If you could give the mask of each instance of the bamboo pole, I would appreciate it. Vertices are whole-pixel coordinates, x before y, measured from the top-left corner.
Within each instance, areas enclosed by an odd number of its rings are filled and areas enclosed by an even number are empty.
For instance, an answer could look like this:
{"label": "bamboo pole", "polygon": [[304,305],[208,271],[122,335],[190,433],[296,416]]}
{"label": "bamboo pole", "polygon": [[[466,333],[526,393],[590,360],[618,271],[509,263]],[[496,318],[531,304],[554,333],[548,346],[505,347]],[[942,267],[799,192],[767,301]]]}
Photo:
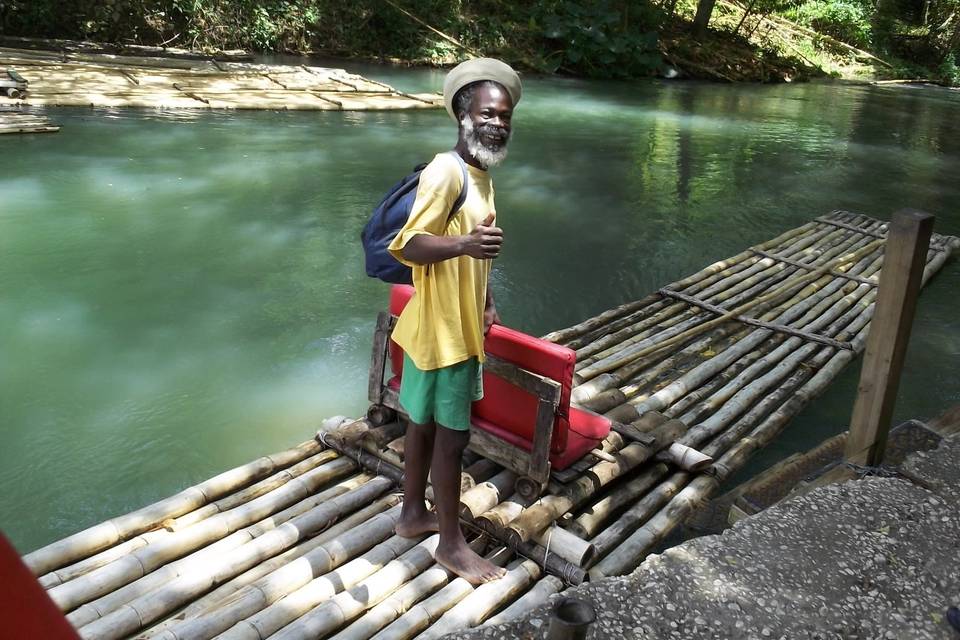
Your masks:
{"label": "bamboo pole", "polygon": [[[714,490],[720,481],[742,465],[751,453],[777,436],[788,420],[824,389],[843,367],[862,349],[866,338],[867,325],[873,309],[869,308],[845,329],[856,334],[852,341],[854,351],[842,350],[833,354],[833,347],[824,347],[818,360],[825,359],[825,363],[795,390],[790,381],[775,393],[767,397],[738,422],[744,428],[756,424],[763,414],[768,413],[748,437],[742,437],[733,427],[708,445],[707,451],[729,448],[714,466],[716,474],[699,476],[674,499],[624,541],[611,535],[612,544],[594,538],[593,542],[601,555],[616,546],[615,550],[597,564],[590,576],[596,578],[628,571],[634,566],[680,521]],[[945,252],[928,251],[928,259],[923,278],[924,283],[942,267],[950,252],[960,246],[960,241],[949,238],[944,241]],[[794,375],[796,383],[801,381],[809,374],[800,368]],[[775,404],[782,401],[781,405],[768,414]],[[641,513],[637,520],[647,520]]]}
{"label": "bamboo pole", "polygon": [[690,391],[668,407],[664,409],[664,414],[681,420],[687,424],[695,424],[705,416],[702,402],[708,398],[718,390],[767,353],[767,349],[773,349],[786,340],[787,336],[779,334],[771,336],[757,347],[749,351],[740,358],[698,387]]}
{"label": "bamboo pole", "polygon": [[[605,554],[620,543],[629,533],[637,528],[670,498],[678,492],[686,482],[689,476],[676,473],[668,482],[664,483],[624,514],[614,526],[608,528],[592,540],[600,556]],[[704,452],[713,456],[721,454],[741,436],[743,428],[748,429],[791,395],[798,384],[810,375],[805,367],[799,367],[798,371],[775,392],[767,396],[749,412],[735,425],[705,448]],[[843,331],[855,334],[863,328],[869,320],[869,309],[863,310],[854,309],[846,314],[846,321],[853,317],[853,322]],[[813,346],[822,349],[821,354],[809,361],[811,366],[819,366],[829,358],[833,352],[833,347]],[[853,352],[843,351],[852,355]]]}
{"label": "bamboo pole", "polygon": [[[691,309],[685,304],[666,300],[667,307],[658,313],[636,324],[604,337],[577,351],[579,368],[583,368],[598,361],[615,354],[625,346],[636,343],[644,338],[685,321],[689,322],[693,316],[703,315],[699,309]],[[771,258],[755,256],[755,260],[744,269],[735,269],[708,287],[694,286],[687,288],[683,293],[697,296],[714,304],[727,302],[734,303],[750,297],[751,289],[764,287],[764,283],[770,283],[783,278],[797,270],[781,262],[776,262]],[[795,256],[824,236],[828,237],[841,236],[844,232],[834,229],[821,231],[803,239],[784,253],[789,256]],[[676,285],[668,285],[668,289],[677,290]],[[852,240],[854,234],[848,234]]]}
{"label": "bamboo pole", "polygon": [[[679,481],[684,481],[687,476],[676,474],[667,482],[624,514],[616,524],[597,536],[592,541],[599,555],[603,555],[619,542],[622,538],[637,527],[683,486]],[[666,474],[666,466],[659,469],[654,469],[643,475],[638,481],[654,482]],[[766,405],[769,400],[782,401],[782,397],[774,396],[767,397],[758,409],[759,417],[769,410]],[[860,313],[860,319],[851,327],[855,332],[867,322],[866,314]],[[703,451],[710,455],[716,455],[723,452],[724,448],[712,445]],[[755,424],[758,417],[751,412],[743,422],[747,424]],[[596,530],[596,518],[586,517],[583,521]],[[789,392],[794,386],[786,383],[781,391]],[[848,312],[847,319],[857,316]],[[600,518],[607,514],[601,509]],[[574,529],[578,533],[586,533],[586,531]],[[700,442],[704,438],[697,438],[695,442]],[[816,359],[812,362],[816,366]]]}
{"label": "bamboo pole", "polygon": [[[596,550],[598,558],[604,558],[628,536],[645,522],[654,513],[678,493],[686,484],[690,476],[688,472],[681,471],[671,474],[667,480],[659,484],[613,523],[590,540]],[[656,467],[646,472],[649,476],[659,479],[669,471],[660,467]],[[597,575],[592,569],[589,574],[593,578]]]}
{"label": "bamboo pole", "polygon": [[558,555],[569,563],[578,567],[583,567],[588,565],[596,555],[596,551],[591,543],[577,536],[568,530],[550,524],[547,528],[533,536],[532,540],[544,548],[546,557],[552,553]]}
{"label": "bamboo pole", "polygon": [[[214,606],[218,605],[231,595],[242,588],[304,556],[311,551],[357,528],[400,503],[400,495],[392,494],[378,500],[367,507],[363,508],[340,521],[317,536],[259,565],[235,578],[189,606],[184,610],[188,617],[193,617]],[[325,550],[326,555],[330,555],[329,550]]]}
{"label": "bamboo pole", "polygon": [[[794,322],[804,331],[829,336],[835,336],[842,324],[837,324],[839,317],[843,317],[851,310],[862,309],[864,296],[870,297],[871,286],[849,282],[842,285],[835,291],[825,296],[805,314]],[[781,340],[766,341],[760,345],[769,349],[755,362],[745,368],[714,393],[683,414],[688,422],[694,422],[715,411],[748,381],[794,351],[795,346],[809,342],[797,336]]]}
{"label": "bamboo pole", "polygon": [[[779,333],[762,342],[759,347],[749,352],[748,356],[736,361],[716,378],[711,378],[706,386],[688,394],[683,400],[672,405],[669,412],[682,415],[680,419],[692,425],[730,396],[716,393],[716,389],[721,387],[725,390],[737,389],[737,379],[748,378],[758,365],[753,364],[768,352],[775,352],[787,339],[786,335]],[[800,318],[792,322],[805,331],[815,331],[819,329],[818,319],[838,302],[851,302],[843,297],[852,285],[846,284],[838,291],[824,297]],[[721,378],[726,378],[723,384],[718,385],[710,383]],[[691,410],[690,403],[703,401]]]}
{"label": "bamboo pole", "polygon": [[[722,302],[732,304],[752,298],[754,293],[786,277],[793,269],[787,270],[787,264],[775,263],[772,258],[756,256],[746,271],[739,267],[733,271],[738,275],[728,275],[706,287],[696,285],[686,290],[685,294],[695,293],[715,304]],[[704,317],[698,309],[689,309],[678,315],[674,315],[679,311],[687,308],[686,304],[675,304],[657,315],[616,334],[607,336],[585,349],[578,351],[578,368],[583,368],[600,358],[616,354],[624,347],[651,335],[653,331],[671,327],[698,314],[698,318]],[[805,261],[814,260],[823,255],[833,255],[856,239],[855,234],[833,229],[822,229],[787,249],[779,248],[781,255],[794,256],[802,255]],[[834,248],[825,253],[822,247],[811,253],[807,248],[822,236],[841,238]],[[606,350],[593,357],[582,358],[597,351],[597,346],[607,346]],[[624,336],[636,333],[631,339],[623,341]],[[684,326],[693,326],[696,321],[690,321]],[[675,290],[679,288],[674,284],[667,287]]]}
{"label": "bamboo pole", "polygon": [[[703,331],[707,334],[673,354],[663,353],[658,350],[652,350],[626,362],[615,370],[599,374],[587,381],[582,381],[574,388],[571,399],[574,404],[589,405],[599,394],[619,386],[628,398],[637,395],[643,386],[650,383],[663,371],[667,370],[674,358],[682,357],[685,349],[707,348],[713,340],[726,338],[731,335],[736,335],[743,329],[738,325],[732,323],[727,326],[709,327]],[[665,331],[673,335],[700,327],[702,321],[709,317],[718,318],[715,314],[704,313],[677,325],[670,324]],[[643,342],[651,342],[653,338],[646,336]]]}
{"label": "bamboo pole", "polygon": [[522,498],[517,494],[513,494],[507,499],[491,508],[487,511],[482,513],[474,520],[476,524],[486,531],[503,531],[508,524],[517,518],[524,509]]}
{"label": "bamboo pole", "polygon": [[239,640],[267,638],[321,604],[328,601],[341,591],[350,589],[418,544],[422,540],[401,537],[394,535],[362,556],[291,591],[265,608],[240,621],[227,631],[218,636],[218,640]]}
{"label": "bamboo pole", "polygon": [[[625,304],[602,313],[565,329],[546,334],[543,339],[557,343],[564,344],[577,337],[601,328],[611,321],[623,316],[641,309],[648,304],[659,301],[659,296],[649,296],[641,300]],[[695,283],[708,278],[754,256],[749,249],[730,258],[718,261],[691,275],[670,285],[677,290],[684,289]],[[755,248],[763,250],[772,249],[781,243],[808,232],[816,228],[816,223],[807,223],[800,227],[789,230]]]}
{"label": "bamboo pole", "polygon": [[[364,524],[400,503],[399,495],[394,494],[385,497],[341,520],[320,534],[256,566],[225,583],[204,596],[192,602],[180,612],[137,636],[136,640],[150,640],[173,626],[205,614],[225,604],[227,599],[245,587],[297,560],[315,549]],[[383,539],[392,533],[393,520],[384,527]],[[163,636],[168,640],[173,640],[176,636],[172,634]]]}
{"label": "bamboo pole", "polygon": [[628,445],[619,451],[616,463],[601,462],[591,467],[590,471],[573,482],[565,485],[563,494],[545,496],[521,513],[519,517],[507,525],[506,533],[509,540],[515,544],[529,540],[565,513],[587,501],[599,488],[607,485],[617,478],[623,476],[669,445],[686,430],[686,426],[678,421],[668,421],[650,432],[651,441],[649,445],[636,442]]}
{"label": "bamboo pole", "polygon": [[494,611],[524,591],[535,581],[540,578],[541,571],[537,563],[530,560],[515,561],[509,566],[506,576],[498,580],[481,585],[445,614],[418,637],[418,640],[433,640],[452,632],[476,626]]}
{"label": "bamboo pole", "polygon": [[504,469],[500,465],[486,458],[478,457],[478,459],[468,465],[466,459],[464,459],[464,465],[463,474],[470,477],[472,482],[471,487],[489,480],[495,476]]}
{"label": "bamboo pole", "polygon": [[[859,307],[852,307],[846,313],[843,321],[838,323],[838,326],[842,326],[846,321],[854,320],[843,330],[846,332],[854,329],[858,326],[869,320],[863,316],[870,311],[863,312],[858,309],[864,305],[860,303]],[[869,271],[877,266],[878,258],[874,255],[868,255],[862,260],[858,262],[856,266],[848,269],[848,273],[853,273],[856,269],[865,268]],[[734,438],[726,437],[738,429],[731,428],[726,432],[714,440],[708,448],[703,451],[710,454],[710,449],[713,449],[713,442],[722,443],[728,446],[736,442],[739,437]],[[790,380],[783,385],[790,389],[806,376],[812,375],[801,366],[794,375],[798,377],[791,376]],[[752,421],[753,424],[757,424],[757,420],[761,419],[764,414],[762,411],[757,411],[755,414],[750,416],[750,420],[743,420],[744,424],[748,424]],[[933,263],[933,258],[938,257],[930,253],[931,263],[926,273],[927,277],[939,267]],[[776,407],[774,402],[769,403],[764,402],[754,408],[759,408],[764,405],[763,411],[768,412]],[[670,412],[674,406],[670,403],[677,401],[684,396],[681,394],[675,398],[671,398],[670,402],[665,403],[667,408],[664,407],[666,411]],[[814,316],[818,313],[822,313],[825,309],[829,307],[829,304],[821,303],[818,307]],[[798,302],[798,296],[794,296],[787,307]],[[756,349],[758,353],[752,356],[758,360],[761,356],[762,350]],[[779,395],[780,397],[778,401],[781,402],[788,396],[775,393],[775,396]],[[639,519],[639,523],[634,523],[638,525],[648,518],[641,515]],[[850,285],[846,282],[847,286],[845,293],[850,290],[851,286],[855,288],[856,285]],[[661,494],[659,503],[667,502]],[[953,243],[945,242],[944,246],[948,248]],[[814,362],[820,362],[819,356],[814,359]],[[654,499],[656,492],[655,490],[650,497]],[[680,483],[678,488],[673,489],[677,491],[684,483]],[[656,504],[657,500],[649,500],[647,501]],[[833,350],[822,350],[828,354]],[[664,489],[666,485],[661,485],[658,489]],[[868,229],[870,226],[868,218],[868,224],[864,226]],[[748,351],[747,354],[753,353],[753,351]],[[799,301],[802,301],[802,296],[800,296]],[[809,320],[811,316],[809,316],[805,319]],[[598,541],[594,539],[595,544]],[[738,362],[734,359],[734,363]],[[689,403],[686,408],[689,408]],[[675,413],[672,415],[679,415]],[[851,297],[856,298],[856,296]]]}
{"label": "bamboo pole", "polygon": [[320,453],[279,472],[238,492],[234,493],[175,519],[171,528],[175,531],[220,513],[226,512],[248,503],[284,485],[294,479],[300,477],[325,463],[337,459],[337,452],[330,450],[325,450]]}
{"label": "bamboo pole", "polygon": [[516,474],[509,470],[503,470],[488,481],[479,484],[461,494],[460,503],[460,515],[471,520],[492,508],[500,502],[502,497],[512,491],[516,480]]}
{"label": "bamboo pole", "polygon": [[542,339],[560,344],[564,344],[591,331],[601,328],[608,323],[621,317],[635,312],[650,304],[659,300],[658,296],[651,295],[646,298],[621,305],[586,320],[576,325],[544,335]]}
{"label": "bamboo pole", "polygon": [[[606,495],[600,498],[585,508],[566,528],[573,534],[582,539],[590,539],[598,532],[603,525],[617,511],[625,506],[633,503],[651,489],[658,480],[667,474],[668,466],[664,463],[657,463],[625,484],[614,488]],[[594,553],[596,553],[596,548],[594,543]]]}
{"label": "bamboo pole", "polygon": [[[829,363],[836,350],[828,346],[813,355],[786,380],[775,390],[765,396],[738,420],[721,434],[710,441],[705,450],[715,455],[724,454],[739,440],[792,395],[807,380],[813,376],[812,372]],[[860,314],[853,310],[847,314],[853,320],[838,334],[854,342],[870,321],[872,313],[872,305],[868,305]],[[846,353],[856,355],[851,351],[842,351]]]}
{"label": "bamboo pole", "polygon": [[686,471],[693,472],[697,472],[706,468],[712,464],[713,460],[710,456],[687,445],[678,442],[674,442],[666,449],[660,452],[657,456],[658,460],[669,462],[674,465]]}
{"label": "bamboo pole", "polygon": [[207,544],[214,542],[281,509],[307,497],[324,484],[353,470],[353,462],[335,456],[336,458],[233,510],[215,515],[185,528],[157,542],[49,591],[50,598],[64,611],[68,611],[138,579],[163,565]]}
{"label": "bamboo pole", "polygon": [[[331,638],[331,640],[366,640],[397,619],[406,612],[416,603],[431,595],[454,579],[456,575],[441,565],[436,563],[381,601],[343,630]],[[482,553],[485,543],[484,538],[480,536],[469,544],[476,553]]]}
{"label": "bamboo pole", "polygon": [[314,441],[310,440],[285,451],[263,457],[225,472],[158,502],[125,515],[116,517],[46,546],[24,556],[23,560],[33,573],[38,576],[82,559],[121,541],[155,527],[164,521],[187,513],[252,482],[318,453],[322,447]]}
{"label": "bamboo pole", "polygon": [[395,505],[386,511],[376,515],[337,535],[322,535],[324,540],[298,558],[274,567],[271,571],[233,593],[210,604],[202,611],[175,625],[159,637],[164,640],[197,640],[211,638],[227,630],[244,619],[257,613],[320,576],[329,575],[338,568],[361,554],[368,553],[371,548],[391,537],[400,513],[400,505]]}
{"label": "bamboo pole", "polygon": [[[748,455],[777,436],[789,419],[813,397],[821,392],[845,364],[854,357],[855,352],[843,350],[832,356],[829,361],[784,403],[755,428],[749,437],[742,438],[718,460],[717,467],[719,471],[717,475],[700,475],[684,488],[664,507],[626,539],[618,542],[615,549],[598,563],[590,572],[591,578],[596,579],[611,575],[617,575],[633,569],[660,540],[715,490],[722,480],[745,461]],[[863,328],[854,341],[861,349],[865,334]]]}
{"label": "bamboo pole", "polygon": [[174,562],[162,566],[141,578],[84,605],[69,614],[66,618],[76,627],[82,627],[135,599],[150,593],[199,566],[204,566],[210,558],[234,550],[282,524],[328,500],[338,497],[361,486],[370,480],[370,476],[354,476],[285,510],[231,534]]}
{"label": "bamboo pole", "polygon": [[291,520],[232,551],[207,559],[201,567],[175,579],[160,589],[135,599],[118,609],[80,629],[80,635],[86,639],[110,640],[124,637],[157,620],[220,583],[293,546],[299,541],[327,527],[344,514],[365,506],[389,489],[394,484],[386,478],[375,478],[361,487],[324,503],[310,511]]}
{"label": "bamboo pole", "polygon": [[[457,577],[435,594],[415,605],[369,640],[410,640],[429,627],[445,613],[469,595],[475,591],[475,587],[465,579]],[[512,555],[508,549],[501,547],[486,557],[496,566],[504,566]]]}
{"label": "bamboo pole", "polygon": [[[818,347],[815,342],[803,344],[799,338],[790,338],[767,356],[756,363],[757,371],[745,371],[732,385],[748,372],[754,375],[766,368],[767,372],[753,379],[748,386],[741,383],[738,392],[729,395],[722,390],[717,394],[726,400],[709,418],[691,428],[681,439],[681,443],[697,445],[718,434],[734,419],[743,412],[763,394],[779,383],[812,354]],[[856,316],[863,314],[876,296],[871,292],[829,327],[827,333],[835,334]],[[838,305],[834,308],[841,312],[844,308]],[[824,317],[832,319],[833,313]],[[865,289],[866,285],[859,285]]]}
{"label": "bamboo pole", "polygon": [[[753,349],[774,332],[769,329],[758,329],[752,332],[735,347],[705,362],[641,402],[634,404],[638,415],[650,410],[661,410],[676,400],[689,390],[695,388],[727,366],[731,364],[740,356]],[[794,297],[800,301],[791,305],[784,305],[773,312],[781,311],[775,318],[763,317],[781,324],[788,324],[806,312],[824,298],[832,294],[846,284],[842,279],[827,276],[822,283],[814,282],[809,284]]]}
{"label": "bamboo pole", "polygon": [[558,593],[564,589],[563,582],[555,576],[548,575],[537,581],[533,588],[501,612],[487,619],[481,626],[491,626],[506,623],[535,609],[546,603],[552,595]]}
{"label": "bamboo pole", "polygon": [[618,354],[594,363],[578,372],[582,379],[588,380],[598,374],[610,371],[643,355],[664,349],[690,337],[701,333],[746,312],[759,307],[763,311],[791,296],[799,290],[812,284],[823,276],[824,272],[855,262],[879,246],[882,241],[876,240],[858,250],[835,259],[806,274],[790,278],[787,282],[772,291],[732,309],[724,315],[681,331],[676,328],[668,330],[632,345]]}
{"label": "bamboo pole", "polygon": [[[805,366],[801,367],[775,391],[767,395],[746,414],[720,435],[716,437],[707,445],[706,450],[715,454],[724,453],[766,416],[782,403],[792,397],[794,390],[799,388],[803,382],[812,376],[811,370],[819,369],[829,364],[834,355],[834,349],[828,347],[810,357]],[[873,302],[859,313],[854,308],[846,315],[853,320],[843,328],[839,336],[852,341],[855,347],[863,346],[856,341],[870,321],[873,313]],[[842,351],[848,354],[855,355],[854,351]]]}
{"label": "bamboo pole", "polygon": [[149,531],[129,539],[81,561],[46,574],[40,578],[41,585],[48,589],[67,582],[108,564],[139,549],[164,539],[175,532],[218,513],[230,510],[279,487],[287,482],[336,457],[336,452],[326,450],[297,463],[246,488],[214,502],[209,503],[178,518],[165,520],[161,524],[162,528]]}
{"label": "bamboo pole", "polygon": [[[698,292],[692,287],[683,294],[696,294],[701,299],[715,305],[727,305],[733,307],[756,298],[759,293],[797,272],[799,268],[765,257],[761,259],[748,269],[733,276],[729,276]],[[665,311],[636,325],[629,330],[625,330],[606,338],[606,349],[586,358],[581,357],[589,354],[589,349],[578,351],[578,372],[606,358],[615,356],[629,346],[654,336],[668,336],[671,329],[675,332],[695,326],[701,319],[712,317],[699,309],[690,308],[684,303],[675,303]],[[821,231],[826,237],[841,240],[832,248],[821,248],[811,254],[804,249],[821,237],[816,234],[804,239],[802,243],[785,252],[784,256],[803,256],[806,261],[834,256],[844,249],[857,245],[862,238],[848,231],[834,229]],[[637,334],[625,340],[623,334],[632,332]],[[667,289],[678,290],[671,284]]]}
{"label": "bamboo pole", "polygon": [[578,565],[568,560],[563,556],[578,553],[587,558],[593,558],[594,554],[587,541],[577,541],[562,555],[553,548],[549,549],[533,540],[525,542],[510,538],[506,527],[524,511],[518,494],[514,494],[511,498],[483,514],[473,521],[466,521],[467,525],[473,527],[479,532],[488,534],[495,540],[516,553],[537,563],[549,573],[560,577],[565,583],[575,586],[581,584],[586,578],[586,572]]}
{"label": "bamboo pole", "polygon": [[434,560],[439,534],[428,538],[348,590],[341,592],[297,619],[272,636],[276,640],[310,640],[323,637],[355,619],[385,599],[410,580],[426,571],[432,566],[436,567]]}
{"label": "bamboo pole", "polygon": [[596,342],[604,339],[609,335],[635,325],[654,312],[660,311],[671,303],[657,294],[652,294],[639,301],[644,303],[643,307],[624,316],[615,319],[593,330],[567,342],[563,345],[574,350],[579,355],[581,351]]}
{"label": "bamboo pole", "polygon": [[[710,350],[715,354],[723,351],[732,346],[749,332],[752,328],[733,323],[715,329],[700,339],[658,362],[656,356],[649,358],[642,358],[623,370],[617,370],[616,375],[620,378],[629,378],[629,383],[619,388],[625,399],[632,399],[653,384],[665,374],[679,369],[689,362],[702,360],[707,357],[713,357],[709,354]],[[634,370],[640,371],[639,375],[631,375]]]}

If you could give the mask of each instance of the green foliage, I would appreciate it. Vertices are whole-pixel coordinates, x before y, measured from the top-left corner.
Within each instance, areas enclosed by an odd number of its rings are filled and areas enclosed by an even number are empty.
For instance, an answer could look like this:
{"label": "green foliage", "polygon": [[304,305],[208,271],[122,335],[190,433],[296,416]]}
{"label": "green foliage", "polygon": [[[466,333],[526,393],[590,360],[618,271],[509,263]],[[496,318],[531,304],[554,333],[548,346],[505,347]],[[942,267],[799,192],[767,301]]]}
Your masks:
{"label": "green foliage", "polygon": [[945,84],[953,86],[960,86],[960,67],[956,64],[955,54],[949,53],[941,63],[936,70],[936,75],[938,80]]}
{"label": "green foliage", "polygon": [[542,28],[542,34],[556,51],[557,65],[586,75],[605,77],[629,77],[649,75],[661,65],[661,58],[657,48],[657,31],[659,17],[650,5],[633,4],[633,16],[628,13],[629,3],[601,0],[590,3],[560,2],[540,2],[538,15],[531,16],[531,28]]}
{"label": "green foliage", "polygon": [[[448,62],[463,56],[461,50],[381,0],[356,0],[347,4],[336,0],[79,0],[67,4],[55,0],[0,0],[0,25],[4,33],[42,37],[82,38],[117,43],[167,44],[198,49],[242,49],[298,53],[313,52]],[[656,46],[659,14],[647,1],[603,0],[581,3],[553,0],[538,0],[528,3],[509,3],[504,0],[397,0],[397,4],[470,47],[542,70],[566,69],[591,76],[616,77],[648,74],[661,63]]]}
{"label": "green foliage", "polygon": [[869,47],[872,42],[871,14],[869,6],[855,0],[811,0],[788,10],[786,14],[790,19],[840,40],[859,47]]}
{"label": "green foliage", "polygon": [[[286,53],[313,53],[448,64],[464,57],[463,49],[438,35],[382,0],[71,0],[0,0],[0,34],[94,40],[110,43],[162,44],[204,50],[242,49]],[[507,0],[394,0],[396,4],[475,51],[505,59],[529,70],[558,71],[596,77],[635,77],[653,74],[661,66],[660,33],[670,49],[685,41],[697,43],[681,25],[692,13],[693,0],[532,0],[514,3]],[[856,46],[924,65],[944,78],[955,77],[954,61],[960,53],[960,0],[740,0],[755,13],[782,12],[794,20]],[[799,2],[787,10],[783,3]]]}

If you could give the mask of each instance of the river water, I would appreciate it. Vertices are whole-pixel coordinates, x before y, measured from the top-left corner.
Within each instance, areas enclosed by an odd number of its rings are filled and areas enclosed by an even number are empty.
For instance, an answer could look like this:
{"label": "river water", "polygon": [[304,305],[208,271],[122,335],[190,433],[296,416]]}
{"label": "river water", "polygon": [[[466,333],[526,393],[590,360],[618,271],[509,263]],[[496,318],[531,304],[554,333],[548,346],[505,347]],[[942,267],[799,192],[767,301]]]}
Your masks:
{"label": "river water", "polygon": [[[175,492],[227,468],[308,439],[322,417],[363,413],[372,328],[376,312],[385,306],[386,286],[364,276],[358,234],[374,202],[409,168],[454,144],[455,130],[443,111],[377,113],[237,112],[52,109],[48,113],[64,127],[58,134],[2,137],[0,149],[0,527],[23,552]],[[565,79],[527,79],[509,160],[494,172],[499,216],[506,240],[492,283],[504,323],[538,335],[627,301],[838,207],[884,218],[903,206],[936,213],[938,232],[960,234],[960,94],[943,90],[824,84],[736,86],[658,82],[606,83]],[[929,417],[960,401],[960,318],[957,313],[960,269],[954,260],[923,292],[895,418]],[[858,373],[853,365],[750,465],[753,472],[846,428]],[[443,73],[354,65],[350,68],[408,91],[440,89]]]}

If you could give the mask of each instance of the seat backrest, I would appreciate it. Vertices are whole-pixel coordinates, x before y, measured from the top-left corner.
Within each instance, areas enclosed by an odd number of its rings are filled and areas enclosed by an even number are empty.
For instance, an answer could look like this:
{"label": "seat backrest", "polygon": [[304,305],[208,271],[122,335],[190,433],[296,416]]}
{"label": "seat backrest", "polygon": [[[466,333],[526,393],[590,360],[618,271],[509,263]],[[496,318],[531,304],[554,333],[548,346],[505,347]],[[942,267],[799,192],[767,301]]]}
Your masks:
{"label": "seat backrest", "polygon": [[[568,439],[570,394],[576,358],[573,350],[500,325],[494,325],[485,339],[485,352],[522,368],[560,383],[561,392],[551,445],[551,452],[558,453],[565,451]],[[484,377],[484,399],[474,404],[473,415],[506,430],[532,444],[539,401],[536,396],[486,371]],[[397,285],[391,289],[390,313],[398,316],[413,295],[413,286]],[[390,341],[391,363],[395,375],[402,375],[402,349]]]}
{"label": "seat backrest", "polygon": [[80,640],[80,638],[6,538],[0,533],[0,614],[4,627],[0,634],[3,638],[58,640]]}

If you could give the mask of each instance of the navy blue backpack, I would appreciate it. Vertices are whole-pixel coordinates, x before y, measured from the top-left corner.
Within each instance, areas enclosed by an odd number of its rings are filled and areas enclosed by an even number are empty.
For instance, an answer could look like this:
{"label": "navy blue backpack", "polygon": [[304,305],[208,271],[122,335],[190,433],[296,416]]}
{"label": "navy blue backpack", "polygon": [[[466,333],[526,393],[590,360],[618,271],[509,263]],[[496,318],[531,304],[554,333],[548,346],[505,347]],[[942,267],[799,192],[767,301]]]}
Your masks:
{"label": "navy blue backpack", "polygon": [[[376,207],[361,234],[361,238],[365,254],[366,272],[368,276],[378,278],[388,283],[403,284],[412,284],[412,269],[396,260],[386,249],[406,223],[413,208],[421,173],[427,165],[422,164],[415,167],[414,171],[392,187]],[[463,187],[448,216],[448,222],[464,203],[467,197],[468,181],[467,168],[462,158],[455,152],[451,152],[460,165],[463,179]]]}

